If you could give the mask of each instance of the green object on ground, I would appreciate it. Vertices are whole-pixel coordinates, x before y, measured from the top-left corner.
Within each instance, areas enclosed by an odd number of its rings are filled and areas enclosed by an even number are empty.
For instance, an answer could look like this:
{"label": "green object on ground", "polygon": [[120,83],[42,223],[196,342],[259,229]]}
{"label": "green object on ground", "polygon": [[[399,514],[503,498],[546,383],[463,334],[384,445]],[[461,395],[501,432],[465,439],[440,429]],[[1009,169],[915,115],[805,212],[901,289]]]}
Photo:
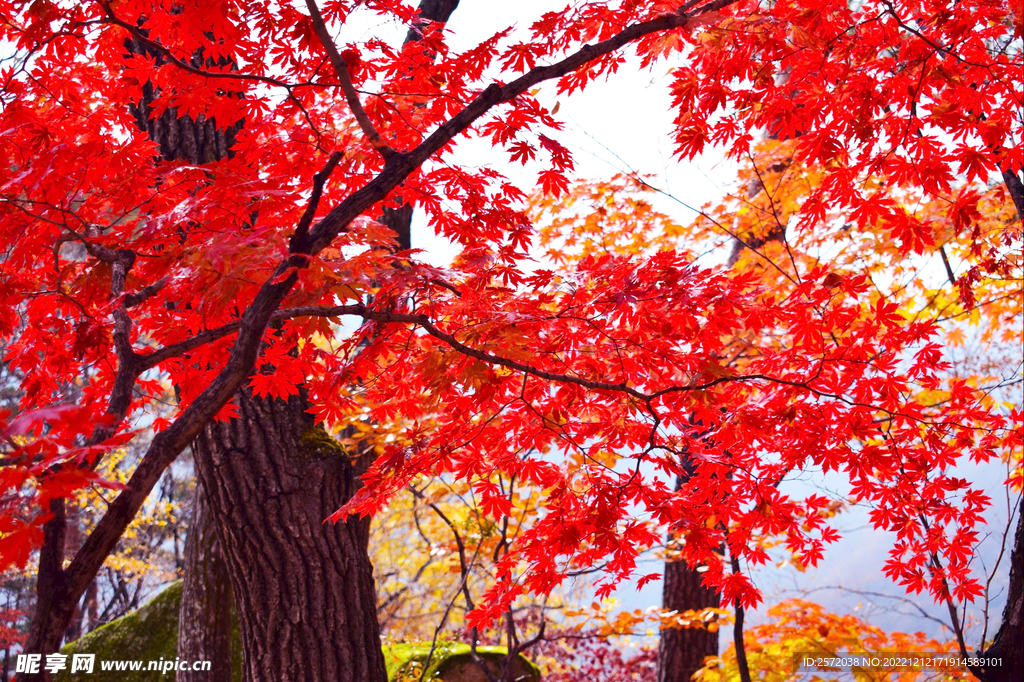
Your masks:
{"label": "green object on ground", "polygon": [[[158,671],[102,671],[100,661],[139,660],[143,661],[176,660],[178,613],[182,590],[181,581],[173,583],[140,608],[108,623],[62,648],[61,652],[68,655],[66,668],[54,676],[54,682],[69,682],[73,680],[92,680],[96,682],[152,682],[163,677]],[[71,673],[71,654],[95,654],[93,673]]]}
{"label": "green object on ground", "polygon": [[[150,661],[176,661],[177,655],[178,615],[182,591],[181,581],[173,583],[140,608],[99,628],[62,648],[61,653],[68,655],[66,668],[53,677],[54,682],[68,682],[80,680],[91,682],[173,682],[174,672],[163,674],[157,671],[103,671],[101,661],[143,661],[143,667]],[[431,644],[396,644],[383,647],[389,682],[426,682],[432,680],[443,682],[487,682],[487,678],[473,657],[470,646],[463,643],[446,641],[437,643],[431,658]],[[540,669],[520,655],[513,664],[512,679],[516,682],[540,682]],[[496,675],[508,651],[505,647],[477,646],[477,657]],[[233,619],[232,664],[232,681],[240,682],[242,664],[240,638],[236,619]],[[71,654],[96,654],[93,673],[70,673]]]}
{"label": "green object on ground", "polygon": [[[431,644],[397,644],[383,647],[389,682],[416,682],[434,680],[445,682],[488,682],[488,678],[480,668],[480,663],[486,665],[494,675],[499,676],[508,648],[499,646],[477,646],[476,654],[480,662],[474,661],[471,648],[467,643],[445,641],[436,643],[431,657]],[[520,655],[514,662],[511,679],[517,682],[540,682],[540,671],[534,664]]]}

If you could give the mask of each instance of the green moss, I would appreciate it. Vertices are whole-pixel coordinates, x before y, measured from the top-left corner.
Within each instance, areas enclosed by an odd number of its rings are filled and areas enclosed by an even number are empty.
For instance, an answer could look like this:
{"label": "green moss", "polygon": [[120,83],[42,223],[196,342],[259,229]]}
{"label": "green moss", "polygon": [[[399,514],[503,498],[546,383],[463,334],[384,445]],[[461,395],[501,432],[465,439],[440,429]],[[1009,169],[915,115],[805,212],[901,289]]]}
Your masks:
{"label": "green moss", "polygon": [[[70,655],[77,653],[96,654],[94,670],[91,675],[76,674],[75,678],[87,679],[96,682],[151,682],[165,677],[154,671],[101,671],[100,660],[138,660],[142,661],[175,660],[177,655],[178,619],[182,590],[182,582],[177,580],[140,608],[99,628],[62,648],[62,653],[69,655],[67,669],[54,676],[54,682],[70,682],[73,678],[70,674]],[[242,662],[238,618],[232,617],[232,682],[241,682]],[[173,673],[168,672],[166,679],[173,679]]]}
{"label": "green moss", "polygon": [[[431,657],[431,644],[397,644],[383,647],[389,682],[416,682],[434,680],[445,682],[473,682],[486,679],[473,657],[470,645],[459,642],[443,641],[436,644]],[[478,646],[475,653],[490,668],[492,673],[497,674],[508,652],[507,647],[495,646]],[[540,682],[540,669],[521,655],[514,664],[513,679],[519,682]]]}
{"label": "green moss", "polygon": [[[142,607],[97,629],[64,647],[61,652],[69,655],[67,668],[54,676],[55,682],[69,682],[74,678],[83,677],[96,682],[151,682],[160,675],[151,671],[101,671],[100,660],[172,660],[176,659],[178,612],[181,596],[181,582],[173,583]],[[92,675],[77,673],[73,678],[70,673],[70,655],[75,653],[96,654],[95,665]]]}
{"label": "green moss", "polygon": [[[76,653],[96,654],[93,674],[77,674],[73,677],[97,682],[150,682],[161,679],[174,679],[153,671],[101,671],[100,661],[129,660],[152,661],[176,659],[178,618],[182,587],[179,581],[172,584],[142,607],[102,627],[64,647],[61,652],[69,655],[68,667],[54,677],[54,682],[71,682],[70,655]],[[389,682],[415,682],[434,680],[445,682],[476,682],[485,678],[472,656],[470,646],[464,643],[445,641],[437,644],[431,657],[431,644],[397,644],[383,647]],[[240,682],[242,664],[240,639],[237,618],[232,618],[232,681]],[[520,656],[513,671],[513,678],[519,682],[540,682],[540,669]],[[479,646],[476,652],[496,673],[507,654],[506,647]]]}
{"label": "green moss", "polygon": [[316,457],[326,459],[331,459],[348,456],[346,449],[334,438],[320,426],[311,426],[300,437],[299,442],[300,454],[310,457]]}

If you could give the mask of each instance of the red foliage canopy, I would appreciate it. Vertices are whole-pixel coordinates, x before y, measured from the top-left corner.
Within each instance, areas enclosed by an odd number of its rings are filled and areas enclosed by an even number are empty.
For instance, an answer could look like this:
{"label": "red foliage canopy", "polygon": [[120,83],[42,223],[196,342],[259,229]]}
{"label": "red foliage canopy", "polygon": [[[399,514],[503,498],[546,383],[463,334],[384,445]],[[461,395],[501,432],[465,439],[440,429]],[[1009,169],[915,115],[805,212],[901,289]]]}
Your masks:
{"label": "red foliage canopy", "polygon": [[[0,70],[0,247],[0,327],[9,367],[22,376],[21,414],[7,425],[0,516],[4,565],[27,561],[50,501],[89,481],[94,458],[125,439],[165,391],[165,376],[182,389],[175,419],[152,424],[158,432],[134,476],[71,564],[70,590],[86,584],[163,470],[209,419],[231,415],[229,400],[244,380],[260,395],[286,396],[304,383],[322,420],[342,422],[355,406],[369,405],[372,421],[400,423],[403,432],[369,471],[363,493],[340,513],[370,513],[418,474],[444,473],[472,480],[490,515],[506,512],[492,475],[513,475],[543,489],[543,515],[502,564],[499,584],[478,615],[488,619],[522,589],[546,592],[572,567],[606,560],[611,581],[631,573],[635,559],[668,525],[687,537],[686,559],[709,564],[706,581],[748,605],[759,597],[745,577],[727,573],[714,551],[721,545],[754,564],[766,558],[750,534],[776,533],[812,564],[835,534],[825,523],[823,498],[791,499],[777,488],[785,476],[811,466],[847,474],[857,497],[874,505],[874,523],[898,534],[888,571],[911,589],[969,599],[979,591],[967,564],[986,497],[947,471],[958,460],[984,461],[1020,443],[1020,414],[1007,421],[965,383],[943,384],[943,354],[928,322],[908,322],[893,303],[868,297],[865,282],[815,269],[784,297],[763,289],[753,275],[707,270],[670,251],[646,259],[590,258],[568,272],[533,271],[523,191],[493,169],[456,166],[451,149],[462,137],[483,138],[512,160],[533,165],[544,192],[564,192],[574,163],[557,139],[560,124],[537,88],[548,80],[568,94],[619,68],[671,63],[677,154],[690,159],[714,142],[742,158],[760,130],[798,139],[797,158],[827,172],[799,217],[808,226],[845,207],[851,229],[886,230],[909,252],[929,249],[937,226],[914,217],[907,196],[948,197],[957,230],[970,228],[974,180],[1001,172],[1013,197],[1020,188],[1021,12],[1004,1],[820,0],[576,3],[538,18],[526,38],[507,30],[456,53],[434,29],[401,48],[375,37],[336,45],[330,31],[371,12],[404,26],[415,23],[415,6],[398,0],[307,2],[156,0],[69,2],[0,2],[0,37],[17,52]],[[158,151],[130,113],[145,85],[155,92],[151,117],[175,107],[178,115],[240,125],[232,158],[208,165],[152,161]],[[430,268],[412,252],[393,253],[393,235],[376,220],[396,190],[424,211],[431,228],[462,247],[452,268]],[[334,319],[362,318],[359,332],[331,347]],[[722,355],[728,339],[746,343],[741,371]],[[696,473],[679,491],[672,487],[682,459],[694,460]],[[921,393],[942,388],[947,398],[930,404]],[[947,558],[943,571],[928,564],[934,553]]]}

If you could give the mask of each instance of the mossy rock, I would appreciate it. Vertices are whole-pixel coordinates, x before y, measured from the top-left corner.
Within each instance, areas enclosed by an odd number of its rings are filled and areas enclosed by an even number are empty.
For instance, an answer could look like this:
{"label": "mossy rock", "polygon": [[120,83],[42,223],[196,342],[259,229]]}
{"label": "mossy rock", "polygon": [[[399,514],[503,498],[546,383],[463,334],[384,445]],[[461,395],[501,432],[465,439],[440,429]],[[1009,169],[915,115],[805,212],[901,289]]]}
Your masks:
{"label": "mossy rock", "polygon": [[[181,581],[176,581],[138,609],[99,628],[62,648],[62,653],[69,655],[67,668],[54,676],[54,682],[67,682],[78,679],[99,682],[152,682],[165,677],[156,671],[102,671],[100,662],[106,660],[138,660],[142,661],[175,660],[177,651],[178,615],[182,590]],[[80,673],[70,674],[70,655],[76,653],[95,654],[94,671],[90,674]],[[234,682],[241,681],[241,663],[240,646],[232,650],[232,678]],[[237,642],[238,634],[236,624],[234,636]]]}
{"label": "mossy rock", "polygon": [[[488,678],[474,659],[471,647],[463,642],[438,642],[431,657],[431,644],[397,644],[383,647],[389,682],[417,682],[437,679],[443,682],[488,682]],[[501,673],[501,667],[508,651],[507,647],[493,646],[477,646],[476,655],[495,677]],[[540,682],[540,671],[534,664],[520,655],[514,662],[511,679],[517,682]]]}
{"label": "mossy rock", "polygon": [[[94,682],[153,682],[160,679],[174,679],[153,671],[101,671],[100,660],[139,660],[143,661],[176,660],[178,616],[182,590],[181,582],[177,580],[140,608],[101,627],[64,647],[61,652],[69,656],[67,668],[54,676],[54,682],[71,682],[74,678]],[[440,642],[430,658],[430,644],[399,644],[383,647],[389,681],[394,682],[416,682],[432,680],[443,682],[487,682],[487,678],[473,659],[470,647],[463,643]],[[520,655],[515,663],[512,679],[518,682],[540,682],[540,670]],[[476,653],[493,672],[497,673],[507,652],[505,647],[479,646]],[[96,654],[94,673],[70,675],[70,655],[75,653]],[[240,682],[242,662],[239,630],[235,621],[232,646],[232,681]]]}

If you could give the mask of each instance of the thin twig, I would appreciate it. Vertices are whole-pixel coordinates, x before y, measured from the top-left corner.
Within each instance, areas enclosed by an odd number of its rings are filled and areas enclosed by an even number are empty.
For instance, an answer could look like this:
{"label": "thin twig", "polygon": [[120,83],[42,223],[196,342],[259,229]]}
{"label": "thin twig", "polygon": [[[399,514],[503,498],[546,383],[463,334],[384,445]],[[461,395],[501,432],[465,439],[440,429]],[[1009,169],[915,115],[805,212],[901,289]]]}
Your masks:
{"label": "thin twig", "polygon": [[[744,609],[738,596],[734,603],[735,608],[734,629],[733,627],[734,646],[737,664],[740,675],[741,682],[751,682],[751,677],[747,658],[745,648],[743,628],[744,626]],[[730,549],[730,560],[733,574],[740,574],[740,567],[738,558]]]}

